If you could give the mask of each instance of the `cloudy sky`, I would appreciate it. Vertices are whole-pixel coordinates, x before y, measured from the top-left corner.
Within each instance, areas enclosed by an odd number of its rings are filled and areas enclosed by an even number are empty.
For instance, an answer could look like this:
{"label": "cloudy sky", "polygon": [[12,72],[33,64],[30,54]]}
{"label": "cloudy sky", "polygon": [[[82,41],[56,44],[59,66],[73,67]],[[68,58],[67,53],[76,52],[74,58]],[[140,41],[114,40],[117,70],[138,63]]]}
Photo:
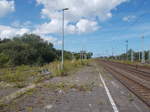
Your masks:
{"label": "cloudy sky", "polygon": [[111,55],[113,50],[114,54],[118,54],[125,51],[125,41],[129,39],[129,47],[137,51],[142,49],[141,46],[141,36],[145,36],[145,44],[144,49],[150,49],[150,1],[148,0],[0,0],[0,38],[11,38],[16,35],[22,35],[25,33],[34,33],[40,35],[42,38],[51,42],[55,45],[56,48],[61,48],[61,42],[62,14],[61,9],[65,8],[69,8],[69,10],[65,12],[65,49],[71,51],[79,51],[82,49],[93,52],[95,56],[106,55]]}

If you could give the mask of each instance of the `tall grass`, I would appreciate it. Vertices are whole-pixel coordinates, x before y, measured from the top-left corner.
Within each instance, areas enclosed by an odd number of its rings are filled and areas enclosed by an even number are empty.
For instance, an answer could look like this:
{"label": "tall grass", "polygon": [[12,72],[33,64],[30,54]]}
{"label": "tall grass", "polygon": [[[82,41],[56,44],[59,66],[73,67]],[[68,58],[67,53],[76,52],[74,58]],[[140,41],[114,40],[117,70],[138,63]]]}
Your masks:
{"label": "tall grass", "polygon": [[88,65],[89,61],[90,60],[81,60],[83,61],[79,60],[73,61],[66,60],[65,62],[64,60],[64,67],[62,71],[61,67],[61,63],[58,61],[45,65],[44,68],[47,68],[53,75],[54,76],[64,76],[68,75],[68,72],[73,71],[77,70],[76,69],[81,67],[85,65]]}
{"label": "tall grass", "polygon": [[28,79],[31,79],[32,77],[36,77],[36,75],[37,75],[40,68],[38,67],[34,67],[22,65],[23,66],[20,66],[12,68],[4,68],[0,69],[0,81],[3,82],[10,83],[14,83],[16,86],[21,87],[28,85],[29,81],[30,82],[32,81]]}
{"label": "tall grass", "polygon": [[[19,87],[23,87],[31,83],[40,82],[44,80],[46,79],[44,78],[49,78],[59,76],[65,76],[69,75],[70,70],[71,71],[76,71],[78,67],[79,68],[85,65],[88,65],[89,61],[90,60],[85,60],[83,61],[79,60],[71,61],[68,60],[64,61],[64,68],[63,70],[61,69],[60,62],[58,61],[53,62],[49,64],[47,64],[41,67],[33,66],[26,66],[24,65],[13,68],[1,68],[0,71],[0,82],[13,83]],[[41,74],[44,69],[46,69],[52,74],[44,75]]]}

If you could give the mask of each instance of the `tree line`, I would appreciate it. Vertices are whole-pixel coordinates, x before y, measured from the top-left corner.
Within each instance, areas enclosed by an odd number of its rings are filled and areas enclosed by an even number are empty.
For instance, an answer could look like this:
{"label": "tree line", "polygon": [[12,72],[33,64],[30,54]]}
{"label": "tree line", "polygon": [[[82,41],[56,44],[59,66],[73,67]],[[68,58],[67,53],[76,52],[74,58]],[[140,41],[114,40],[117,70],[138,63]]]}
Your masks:
{"label": "tree line", "polygon": [[[5,39],[1,40],[0,38],[0,66],[10,66],[27,65],[41,65],[52,62],[53,61],[57,60],[61,60],[61,50],[58,50],[54,48],[53,44],[47,41],[43,40],[40,36],[33,34],[23,34],[25,35],[13,37],[12,39]],[[73,58],[76,59],[80,59],[80,57],[81,53],[70,52],[68,51],[64,51],[64,58],[70,60]],[[92,57],[92,53],[88,52],[87,54],[86,52],[83,54],[86,54],[87,58],[91,58]]]}

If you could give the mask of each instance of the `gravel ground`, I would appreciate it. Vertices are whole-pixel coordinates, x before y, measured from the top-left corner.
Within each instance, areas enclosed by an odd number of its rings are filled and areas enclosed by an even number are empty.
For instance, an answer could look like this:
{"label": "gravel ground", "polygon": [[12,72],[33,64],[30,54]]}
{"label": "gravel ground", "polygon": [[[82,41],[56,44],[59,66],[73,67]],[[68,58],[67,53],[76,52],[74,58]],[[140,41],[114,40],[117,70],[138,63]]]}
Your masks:
{"label": "gravel ground", "polygon": [[5,96],[9,95],[9,94],[18,90],[19,90],[19,88],[15,88],[14,86],[13,88],[11,87],[2,88],[1,86],[0,91],[0,98],[3,98]]}
{"label": "gravel ground", "polygon": [[[57,77],[50,80],[47,80],[44,85],[42,85],[28,92],[22,96],[16,99],[8,105],[6,105],[0,106],[1,112],[113,112],[113,110],[105,90],[99,76],[98,70],[102,73],[108,87],[109,89],[110,87],[110,92],[120,112],[149,112],[147,107],[122,85],[116,80],[108,73],[104,72],[104,70],[101,66],[97,66],[94,62],[87,66],[70,75],[66,77]],[[132,98],[130,95],[131,94],[132,94]],[[134,101],[133,98],[134,96]]]}

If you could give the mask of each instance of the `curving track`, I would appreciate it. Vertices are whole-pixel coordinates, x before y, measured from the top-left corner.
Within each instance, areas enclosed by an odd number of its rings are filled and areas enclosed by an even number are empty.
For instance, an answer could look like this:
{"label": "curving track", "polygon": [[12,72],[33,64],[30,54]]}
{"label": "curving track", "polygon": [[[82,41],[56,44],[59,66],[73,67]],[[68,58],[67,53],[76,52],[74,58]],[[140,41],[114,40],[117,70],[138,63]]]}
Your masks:
{"label": "curving track", "polygon": [[103,60],[101,60],[99,61],[102,66],[104,66],[104,68],[108,71],[117,79],[123,84],[131,91],[137,96],[145,103],[150,107],[150,74],[149,70],[144,68],[143,70],[143,68],[130,65],[119,63]]}

